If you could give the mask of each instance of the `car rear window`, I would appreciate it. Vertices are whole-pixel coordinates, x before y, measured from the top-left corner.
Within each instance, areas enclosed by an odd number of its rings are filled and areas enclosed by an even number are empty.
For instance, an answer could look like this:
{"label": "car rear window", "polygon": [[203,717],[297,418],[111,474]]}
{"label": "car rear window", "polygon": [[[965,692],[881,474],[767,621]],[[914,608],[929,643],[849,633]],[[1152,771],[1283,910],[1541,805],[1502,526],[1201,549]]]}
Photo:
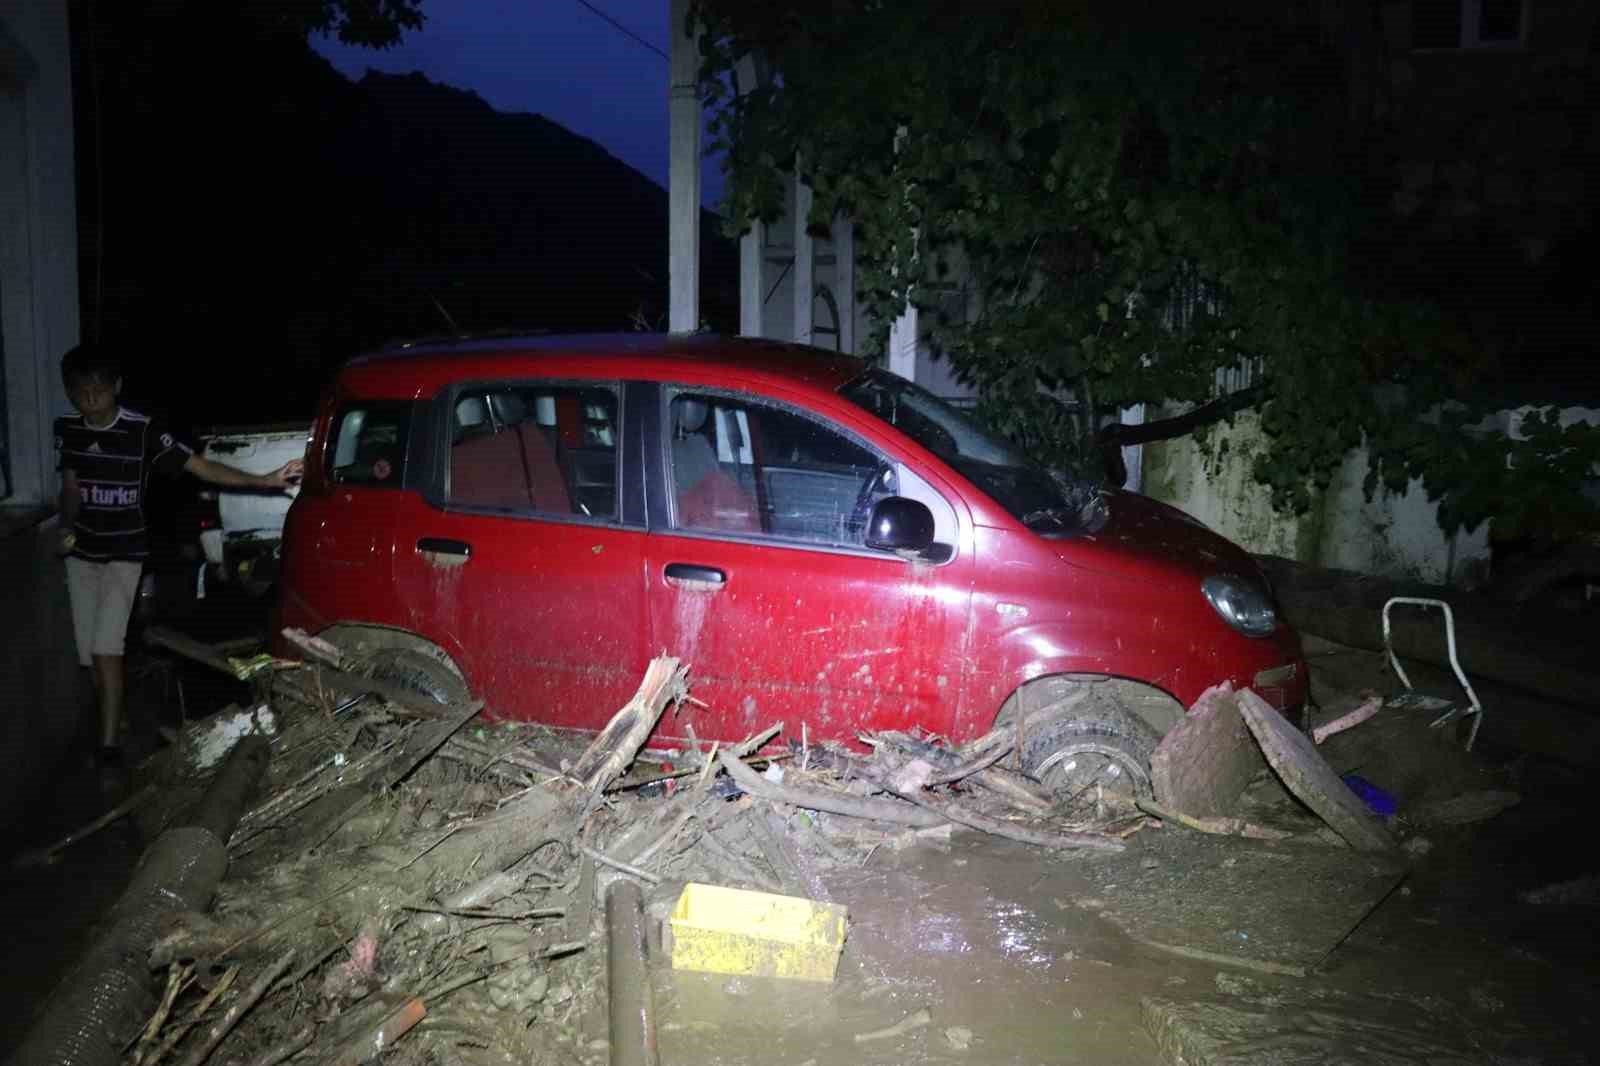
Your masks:
{"label": "car rear window", "polygon": [[412,405],[404,401],[355,401],[343,405],[336,414],[327,454],[327,469],[330,480],[340,485],[370,485],[382,487],[398,487],[402,484]]}
{"label": "car rear window", "polygon": [[518,514],[567,515],[610,521],[617,515],[617,460],[620,437],[618,392],[611,384],[539,382],[468,386],[457,390],[452,411],[448,498],[451,505]]}

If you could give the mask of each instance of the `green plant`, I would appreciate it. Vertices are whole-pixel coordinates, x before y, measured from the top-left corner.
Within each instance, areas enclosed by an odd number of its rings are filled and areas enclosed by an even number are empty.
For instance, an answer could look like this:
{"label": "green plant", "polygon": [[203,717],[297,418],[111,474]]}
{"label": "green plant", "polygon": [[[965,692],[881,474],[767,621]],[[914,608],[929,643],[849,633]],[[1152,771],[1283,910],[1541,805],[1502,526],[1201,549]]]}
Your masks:
{"label": "green plant", "polygon": [[[1367,442],[1378,477],[1422,476],[1449,527],[1482,518],[1484,492],[1504,504],[1517,486],[1455,456],[1498,446],[1490,437],[1463,444],[1453,419],[1427,416],[1444,400],[1465,396],[1493,365],[1493,351],[1434,304],[1393,292],[1383,188],[1366,180],[1365,149],[1346,120],[1341,58],[1294,6],[993,3],[982,7],[929,0],[746,3],[700,0],[693,15],[705,26],[702,89],[729,172],[728,215],[733,230],[781,215],[788,176],[796,166],[815,192],[810,223],[820,228],[841,210],[856,220],[858,295],[877,327],[871,343],[881,350],[889,324],[908,301],[925,309],[930,341],[979,392],[981,415],[1054,466],[1085,466],[1094,420],[1070,418],[1050,397],[1069,391],[1103,411],[1145,401],[1200,405],[1216,396],[1218,371],[1247,365],[1259,376],[1259,419],[1267,441],[1253,468],[1282,510],[1305,511],[1352,447]],[[936,314],[937,294],[955,284],[970,286],[975,313],[961,320]],[[773,71],[765,85],[740,86],[735,72],[753,58]]]}

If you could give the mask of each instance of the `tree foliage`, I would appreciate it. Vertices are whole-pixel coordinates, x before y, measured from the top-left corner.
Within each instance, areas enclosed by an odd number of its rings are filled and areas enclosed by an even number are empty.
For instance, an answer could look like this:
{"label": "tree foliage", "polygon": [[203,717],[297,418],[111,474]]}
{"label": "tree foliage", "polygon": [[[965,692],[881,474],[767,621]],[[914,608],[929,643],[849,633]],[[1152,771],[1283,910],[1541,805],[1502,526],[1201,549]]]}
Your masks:
{"label": "tree foliage", "polygon": [[[1256,458],[1256,472],[1281,508],[1305,509],[1353,445],[1368,442],[1376,481],[1394,484],[1425,474],[1430,492],[1450,498],[1440,520],[1469,527],[1504,506],[1505,478],[1482,479],[1471,465],[1440,462],[1452,434],[1477,417],[1458,402],[1493,364],[1491,350],[1426,301],[1406,299],[1387,272],[1386,211],[1347,118],[1342,62],[1313,24],[1279,4],[1270,17],[1243,5],[1132,5],[1098,2],[976,5],[928,0],[746,3],[702,0],[694,14],[705,26],[702,90],[714,112],[713,139],[728,159],[731,225],[781,215],[787,177],[796,164],[814,190],[813,225],[844,211],[856,219],[859,296],[878,327],[877,344],[907,299],[925,310],[934,345],[979,392],[983,409],[997,427],[1058,465],[1083,460],[1083,430],[1050,397],[1068,389],[1105,411],[1140,402],[1202,403],[1216,396],[1218,371],[1249,366],[1261,379],[1260,421],[1271,445]],[[739,85],[736,73],[753,58],[773,72],[764,85]],[[963,286],[967,314],[945,315],[950,286]],[[1471,446],[1475,463],[1499,445],[1488,439]],[[1458,403],[1451,418],[1436,417],[1444,400]]]}
{"label": "tree foliage", "polygon": [[397,45],[405,33],[420,29],[426,18],[422,11],[423,0],[252,0],[251,11],[258,20],[290,31],[300,36],[311,34],[332,34],[344,43],[381,49]]}

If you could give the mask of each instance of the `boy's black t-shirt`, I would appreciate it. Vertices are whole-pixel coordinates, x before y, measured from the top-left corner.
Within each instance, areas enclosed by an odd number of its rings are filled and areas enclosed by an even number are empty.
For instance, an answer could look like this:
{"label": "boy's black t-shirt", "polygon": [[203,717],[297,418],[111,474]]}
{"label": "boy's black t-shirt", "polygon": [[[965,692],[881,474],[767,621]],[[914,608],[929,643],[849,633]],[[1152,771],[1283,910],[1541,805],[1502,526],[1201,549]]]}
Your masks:
{"label": "boy's black t-shirt", "polygon": [[73,555],[90,561],[143,560],[149,553],[144,504],[151,469],[172,477],[180,473],[193,451],[156,419],[122,407],[109,426],[97,429],[88,425],[80,413],[55,420],[58,469],[76,474],[80,496],[79,514],[73,530],[76,540]]}

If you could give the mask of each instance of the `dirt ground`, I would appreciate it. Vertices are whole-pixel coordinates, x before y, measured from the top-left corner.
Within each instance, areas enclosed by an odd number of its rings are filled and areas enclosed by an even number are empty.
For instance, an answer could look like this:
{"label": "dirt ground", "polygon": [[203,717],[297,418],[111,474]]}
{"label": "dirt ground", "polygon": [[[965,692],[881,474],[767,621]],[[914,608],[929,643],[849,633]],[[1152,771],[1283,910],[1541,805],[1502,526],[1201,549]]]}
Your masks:
{"label": "dirt ground", "polygon": [[[1580,1063],[1590,1061],[1600,977],[1595,968],[1594,896],[1577,890],[1571,902],[1533,904],[1518,894],[1595,874],[1600,864],[1585,845],[1595,808],[1582,774],[1559,762],[1496,749],[1486,727],[1476,768],[1443,770],[1378,746],[1354,756],[1360,773],[1412,800],[1433,786],[1514,788],[1522,802],[1484,821],[1406,829],[1409,844],[1390,876],[1346,849],[1201,836],[1170,825],[1136,832],[1123,855],[1053,852],[963,829],[942,840],[798,854],[806,894],[849,906],[850,932],[833,985],[676,972],[652,959],[661,1061],[802,1066],[807,1063],[1324,1063]],[[504,1061],[496,1049],[520,1048],[524,1060],[598,1064],[608,1059],[602,935],[585,950],[541,964],[522,988],[488,982],[461,988],[389,1056],[407,1062]],[[119,889],[140,840],[126,821],[81,845],[56,866],[6,871],[6,898],[27,908],[32,931],[0,949],[16,1018],[31,1014],[87,932],[86,919]],[[327,991],[357,930],[312,925],[304,948],[328,960],[299,991],[264,1002],[237,1046],[225,1042],[213,1061],[238,1058],[312,1017],[329,1026],[386,1000],[382,977],[422,972],[385,936],[368,988],[342,1000]],[[219,918],[241,920],[276,892],[275,905],[309,907],[346,876],[338,858],[406,817],[427,825],[429,803],[414,797],[355,817],[303,865],[304,879],[244,856],[220,891]],[[1168,922],[1215,955],[1233,938],[1244,961],[1263,938],[1306,943],[1270,945],[1255,957],[1315,958],[1303,977],[1173,951],[1130,936],[1127,914],[1152,897],[1166,901]],[[1379,655],[1323,646],[1313,660],[1315,695],[1325,704],[1394,685]],[[1198,875],[1209,862],[1219,870],[1267,869],[1234,899],[1216,898],[1218,881]],[[857,1040],[922,1012],[928,1021],[899,1035]],[[435,804],[448,819],[471,787],[464,782]],[[814,824],[843,838],[855,820],[823,815]],[[1340,905],[1356,910],[1353,932],[1332,934]],[[73,814],[60,808],[36,836],[48,840]],[[1290,810],[1287,817],[1315,825],[1308,812]],[[1456,771],[1483,779],[1443,781]]]}

